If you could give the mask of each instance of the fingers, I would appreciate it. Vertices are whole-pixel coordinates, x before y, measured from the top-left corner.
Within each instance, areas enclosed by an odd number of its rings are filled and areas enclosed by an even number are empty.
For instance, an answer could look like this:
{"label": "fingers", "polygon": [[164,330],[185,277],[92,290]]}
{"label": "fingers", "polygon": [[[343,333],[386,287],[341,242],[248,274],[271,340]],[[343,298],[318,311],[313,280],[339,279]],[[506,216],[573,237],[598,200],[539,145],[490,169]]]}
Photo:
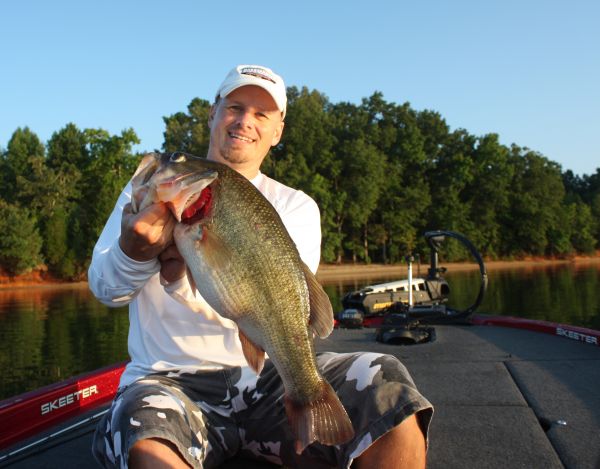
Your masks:
{"label": "fingers", "polygon": [[163,279],[170,283],[180,279],[184,277],[186,273],[186,266],[182,257],[175,244],[171,244],[158,256],[161,263],[161,275]]}
{"label": "fingers", "polygon": [[183,258],[180,253],[176,245],[175,244],[171,244],[163,250],[159,256],[159,260],[162,262],[170,260],[178,260],[184,262]]}
{"label": "fingers", "polygon": [[162,203],[155,203],[150,205],[142,210],[137,214],[137,220],[146,223],[150,225],[164,225],[173,218],[166,204]]}
{"label": "fingers", "polygon": [[169,209],[165,203],[160,202],[149,205],[138,213],[133,211],[133,207],[131,203],[126,204],[123,209],[123,215],[132,216],[136,218],[134,220],[152,225],[156,225],[165,224],[169,221],[174,220]]}
{"label": "fingers", "polygon": [[124,253],[135,260],[143,261],[150,260],[158,256],[168,245],[172,243],[172,235],[176,222],[166,205],[162,203],[157,203],[149,206],[138,213],[133,213],[131,204],[127,204],[123,210],[121,226],[121,235],[119,243]]}

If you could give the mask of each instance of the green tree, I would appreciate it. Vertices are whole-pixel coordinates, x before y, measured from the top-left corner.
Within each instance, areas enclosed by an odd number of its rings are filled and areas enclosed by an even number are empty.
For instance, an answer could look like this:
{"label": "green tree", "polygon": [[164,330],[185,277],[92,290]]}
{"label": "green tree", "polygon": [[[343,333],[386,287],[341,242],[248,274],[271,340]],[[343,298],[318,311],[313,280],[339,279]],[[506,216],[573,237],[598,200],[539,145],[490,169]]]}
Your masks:
{"label": "green tree", "polygon": [[315,91],[310,91],[306,88],[299,90],[294,87],[290,87],[287,92],[288,96],[288,104],[285,122],[285,128],[280,144],[273,148],[263,164],[264,172],[274,178],[286,184],[308,192],[310,189],[312,177],[316,174],[328,176],[331,170],[332,159],[334,158],[333,149],[336,142],[332,134],[332,125],[329,113],[329,101],[325,96]]}
{"label": "green tree", "polygon": [[[87,146],[88,143],[85,132],[81,130],[73,123],[69,123],[63,128],[53,134],[47,144],[47,163],[49,167],[55,170],[62,170],[61,172],[67,176],[76,177],[86,167],[89,162],[89,150]],[[76,185],[79,180],[71,180],[71,185]]]}
{"label": "green tree", "polygon": [[79,187],[82,171],[87,163],[87,157],[85,135],[72,124],[68,124],[64,129],[54,133],[48,144],[48,153],[46,158],[39,147],[37,138],[25,133],[16,133],[13,142],[17,142],[11,156],[22,155],[12,159],[21,162],[26,160],[28,164],[16,172],[15,184],[16,188],[15,199],[21,206],[26,206],[36,214],[38,229],[42,236],[43,242],[42,251],[49,269],[63,277],[74,271],[73,267],[67,267],[67,262],[74,257],[65,247],[70,245],[67,233],[69,226],[67,218],[79,198]]}
{"label": "green tree", "polygon": [[198,98],[194,98],[188,106],[187,113],[179,112],[163,118],[166,128],[164,135],[163,151],[168,152],[183,151],[194,155],[203,157],[207,155],[210,137],[208,122],[211,105],[208,101]]}
{"label": "green tree", "polygon": [[81,272],[85,269],[92,253],[93,247],[101,232],[112,210],[121,190],[127,183],[133,174],[140,160],[139,155],[132,154],[132,146],[140,141],[132,129],[123,130],[120,135],[110,135],[107,131],[100,129],[86,129],[85,134],[87,139],[90,162],[83,172],[82,179],[81,201],[74,210],[70,218],[71,222],[71,232],[74,254]]}
{"label": "green tree", "polygon": [[321,211],[322,245],[322,259],[327,262],[335,261],[340,253],[342,244],[341,223],[338,217],[346,196],[339,192],[341,165],[333,150],[336,145],[336,140],[333,134],[333,123],[331,118],[329,101],[326,96],[316,91],[311,91],[306,88],[299,90],[293,86],[287,89],[288,101],[284,132],[280,144],[273,148],[263,164],[262,169],[266,174],[283,183],[302,190],[315,199]]}
{"label": "green tree", "polygon": [[29,271],[40,264],[42,260],[40,253],[42,241],[36,226],[36,221],[32,214],[28,209],[0,200],[0,232],[2,232],[0,239],[0,266],[11,275],[18,275]]}
{"label": "green tree", "polygon": [[595,246],[596,248],[600,247],[600,192],[592,198],[590,205],[590,209],[592,214],[593,227],[593,231],[596,242]]}
{"label": "green tree", "polygon": [[[354,217],[360,209],[361,201],[352,199],[364,186],[364,174],[360,174],[360,163],[364,161],[365,152],[369,152],[373,150],[366,141],[366,137],[369,130],[369,116],[365,110],[350,103],[338,103],[330,109],[332,132],[336,143],[332,150],[332,162],[337,162],[328,166],[336,196],[340,202],[330,207],[336,211],[332,217],[334,224],[337,243],[336,262],[341,262],[344,257],[344,251],[349,251],[353,261],[357,260],[358,252],[362,250],[361,245],[362,234],[360,230],[361,222],[355,222]],[[360,256],[368,260],[363,251]]]}
{"label": "green tree", "polygon": [[82,242],[79,222],[76,218],[75,210],[85,210],[88,204],[95,203],[81,198],[85,189],[83,176],[91,162],[89,142],[86,132],[77,128],[75,124],[69,123],[65,127],[54,133],[47,144],[47,160],[49,188],[45,189],[50,196],[47,200],[45,218],[41,220],[40,227],[44,240],[44,254],[50,271],[62,278],[76,278],[85,268],[82,262],[77,262],[74,246]]}
{"label": "green tree", "polygon": [[581,197],[584,202],[590,206],[594,224],[593,232],[596,240],[596,247],[600,247],[600,168],[597,168],[595,173],[590,175],[584,175],[582,179],[583,183],[582,184]]}
{"label": "green tree", "polygon": [[[432,188],[430,209],[427,215],[428,228],[433,230],[440,229],[454,231],[468,235],[473,231],[473,225],[470,217],[472,201],[468,199],[466,192],[468,187],[474,183],[474,161],[473,156],[477,139],[462,128],[448,135],[446,142],[440,149],[434,165],[429,172],[430,183]],[[457,243],[450,243],[444,250],[447,260],[460,260],[465,254],[461,246]]]}
{"label": "green tree", "polygon": [[565,237],[563,222],[561,215],[564,215],[563,202],[565,191],[559,166],[538,153],[512,145],[511,150],[511,157],[515,169],[510,200],[510,214],[503,226],[505,230],[503,234],[503,254],[508,255],[514,254],[519,255],[527,254],[542,255],[547,253],[554,254],[561,254],[569,251],[569,247],[563,241]]}
{"label": "green tree", "polygon": [[509,149],[499,143],[499,138],[497,134],[489,134],[479,138],[472,154],[473,161],[472,176],[465,189],[463,199],[468,203],[471,231],[465,233],[484,255],[495,257],[499,254],[495,251],[500,247],[503,220],[507,218],[510,205],[509,199],[514,170],[509,159]]}
{"label": "green tree", "polygon": [[71,279],[76,278],[83,266],[77,264],[74,251],[72,247],[71,237],[75,234],[71,224],[72,213],[68,211],[63,205],[55,209],[44,225],[44,257],[49,270],[60,278],[67,279]]}
{"label": "green tree", "polygon": [[346,232],[348,236],[346,247],[351,251],[353,260],[357,257],[366,262],[370,262],[369,247],[369,230],[370,220],[378,204],[383,184],[384,173],[386,164],[386,157],[372,145],[359,139],[355,141],[350,140],[340,145],[338,157],[344,162],[342,171],[343,191],[347,196],[343,208],[346,218]]}
{"label": "green tree", "polygon": [[34,170],[34,168],[39,167],[43,164],[45,156],[45,150],[44,146],[35,133],[34,133],[27,127],[23,128],[18,128],[13,134],[10,139],[4,156],[3,173],[3,185],[0,189],[0,194],[4,200],[11,202],[15,202],[19,201],[21,191],[18,182],[20,178],[27,178]]}
{"label": "green tree", "polygon": [[571,214],[569,226],[571,227],[570,242],[573,247],[577,252],[590,254],[594,252],[597,241],[595,237],[596,223],[593,214],[592,207],[581,201],[577,201],[567,206]]}
{"label": "green tree", "polygon": [[[427,142],[420,128],[429,124],[440,129],[433,113],[423,117],[422,122],[418,113],[411,109],[409,104],[398,105],[386,102],[381,94],[376,92],[371,97],[363,100],[359,108],[347,103],[334,106],[334,110],[338,115],[336,121],[336,130],[339,142],[362,140],[375,148],[383,158],[372,158],[373,163],[380,166],[383,176],[376,175],[368,186],[369,190],[374,192],[378,203],[372,211],[366,204],[365,209],[369,216],[369,224],[374,228],[368,232],[364,230],[359,241],[356,231],[351,225],[345,230],[351,235],[346,245],[354,251],[361,241],[364,246],[370,239],[381,253],[379,257],[383,262],[400,260],[405,254],[414,250],[418,243],[418,234],[425,226],[424,216],[430,204],[429,182],[425,174],[432,163],[425,149]],[[353,217],[348,216],[348,225]]]}

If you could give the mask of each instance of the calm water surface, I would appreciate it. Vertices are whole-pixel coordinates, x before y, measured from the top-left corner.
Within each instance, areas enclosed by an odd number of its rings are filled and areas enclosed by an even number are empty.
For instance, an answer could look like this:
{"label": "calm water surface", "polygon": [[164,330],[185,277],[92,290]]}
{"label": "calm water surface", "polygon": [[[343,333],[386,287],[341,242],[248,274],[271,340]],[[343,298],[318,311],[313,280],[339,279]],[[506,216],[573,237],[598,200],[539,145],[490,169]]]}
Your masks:
{"label": "calm water surface", "polygon": [[[0,399],[8,397],[127,359],[127,343],[128,317],[127,308],[109,309],[98,302],[85,287],[57,288],[25,288],[0,291]],[[523,268],[512,270],[494,270],[489,273],[489,288],[483,303],[477,312],[517,316],[582,326],[600,330],[600,264],[582,266],[564,265],[540,268]],[[478,271],[450,273],[446,275],[451,288],[450,306],[464,308],[472,303],[479,288]],[[369,280],[358,278],[349,281],[333,282],[324,285],[336,312],[341,309],[341,298],[345,292],[370,284],[398,279],[383,277]]]}

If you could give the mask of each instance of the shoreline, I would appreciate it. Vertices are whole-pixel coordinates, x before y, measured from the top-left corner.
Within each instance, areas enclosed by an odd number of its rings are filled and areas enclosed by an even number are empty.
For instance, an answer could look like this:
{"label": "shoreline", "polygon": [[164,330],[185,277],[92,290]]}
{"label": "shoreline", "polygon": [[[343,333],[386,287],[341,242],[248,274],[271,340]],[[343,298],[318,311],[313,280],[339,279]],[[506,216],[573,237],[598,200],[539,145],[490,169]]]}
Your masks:
{"label": "shoreline", "polygon": [[[316,277],[321,282],[332,282],[346,280],[358,277],[367,281],[373,278],[399,275],[403,276],[407,274],[407,265],[403,263],[394,265],[374,264],[320,264]],[[485,261],[486,271],[516,269],[530,269],[545,268],[555,266],[571,265],[576,268],[591,265],[600,264],[600,256],[592,257],[576,257],[572,259],[531,259],[507,261],[503,260],[495,261]],[[88,284],[86,280],[72,282],[60,281],[53,279],[45,279],[39,274],[29,274],[18,278],[0,277],[0,290],[38,288],[66,289],[71,288],[87,288]],[[462,263],[440,262],[440,267],[446,267],[451,272],[475,270],[479,268],[478,264],[470,262]],[[426,274],[429,264],[421,262],[420,266],[413,264],[413,275],[417,276],[419,267],[422,275]]]}
{"label": "shoreline", "polygon": [[[407,264],[386,265],[380,264],[345,264],[341,265],[321,264],[317,273],[317,279],[321,281],[336,281],[356,277],[358,272],[362,278],[367,278],[407,274]],[[487,271],[518,269],[532,269],[556,266],[571,265],[578,267],[600,264],[600,257],[578,257],[571,259],[531,259],[508,261],[503,260],[493,261],[484,261]],[[450,272],[466,271],[479,269],[479,264],[472,262],[439,262],[440,267],[445,267]],[[425,275],[430,264],[421,262],[420,266],[421,274]],[[413,275],[417,275],[417,265],[413,263]]]}

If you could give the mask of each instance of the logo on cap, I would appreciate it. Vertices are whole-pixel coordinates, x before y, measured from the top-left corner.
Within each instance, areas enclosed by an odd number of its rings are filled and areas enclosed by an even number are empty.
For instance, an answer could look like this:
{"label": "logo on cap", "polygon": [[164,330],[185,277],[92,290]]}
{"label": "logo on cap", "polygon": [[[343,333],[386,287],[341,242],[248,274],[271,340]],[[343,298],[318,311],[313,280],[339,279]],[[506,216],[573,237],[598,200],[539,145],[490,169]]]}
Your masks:
{"label": "logo on cap", "polygon": [[257,67],[245,67],[240,70],[240,74],[248,75],[260,78],[271,82],[275,84],[276,82],[270,75],[267,70]]}

